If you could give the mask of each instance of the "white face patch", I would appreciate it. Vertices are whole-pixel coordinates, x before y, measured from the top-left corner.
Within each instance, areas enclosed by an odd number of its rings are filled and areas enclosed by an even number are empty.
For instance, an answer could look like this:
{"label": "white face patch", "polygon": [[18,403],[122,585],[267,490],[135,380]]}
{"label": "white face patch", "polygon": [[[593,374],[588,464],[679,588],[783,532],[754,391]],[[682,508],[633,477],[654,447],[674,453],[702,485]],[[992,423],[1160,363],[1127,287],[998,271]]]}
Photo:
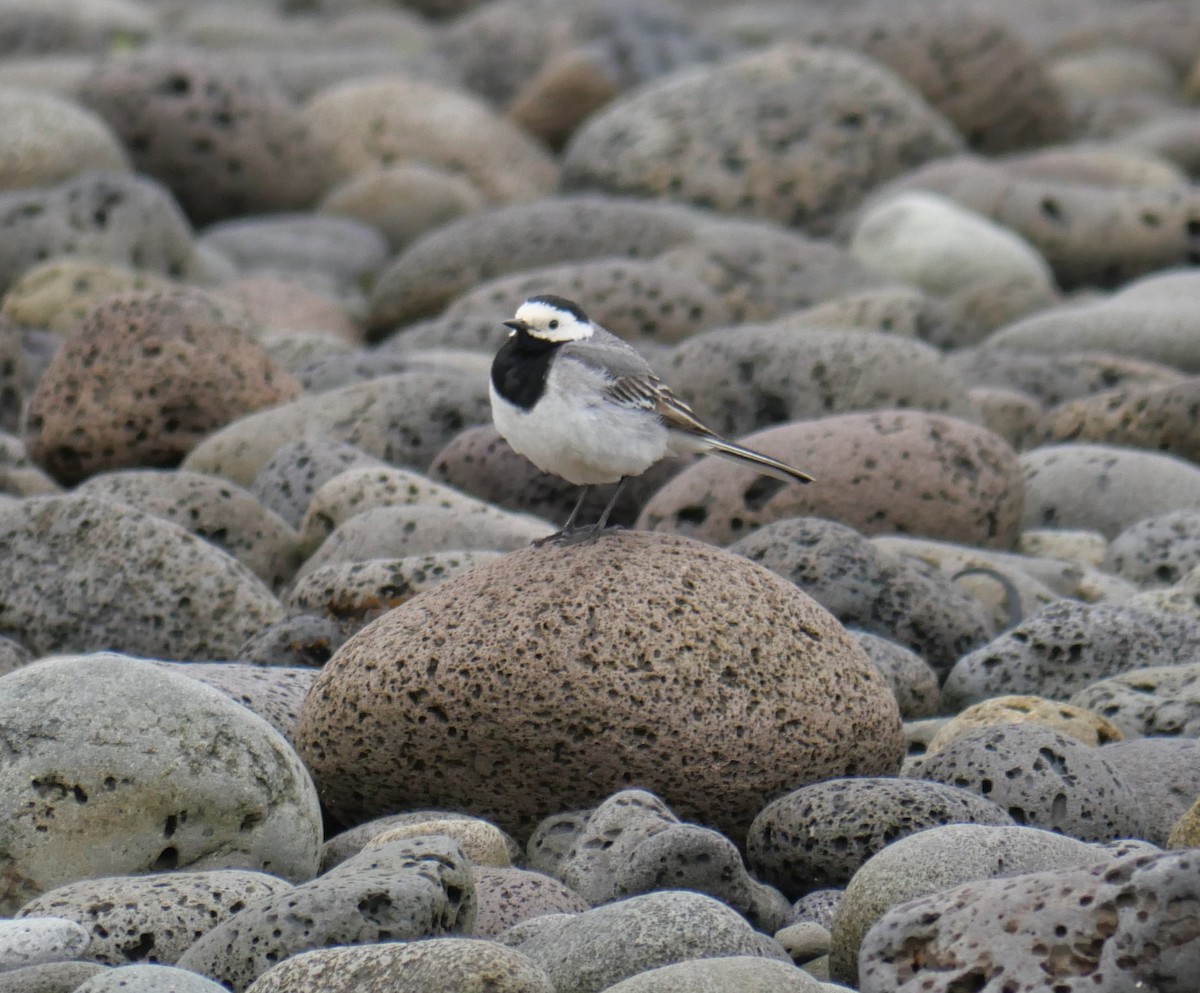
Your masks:
{"label": "white face patch", "polygon": [[529,334],[543,340],[557,342],[567,342],[581,340],[592,337],[593,331],[591,322],[581,321],[572,313],[545,302],[535,300],[528,301],[520,306],[515,315],[515,319],[526,323],[529,327]]}

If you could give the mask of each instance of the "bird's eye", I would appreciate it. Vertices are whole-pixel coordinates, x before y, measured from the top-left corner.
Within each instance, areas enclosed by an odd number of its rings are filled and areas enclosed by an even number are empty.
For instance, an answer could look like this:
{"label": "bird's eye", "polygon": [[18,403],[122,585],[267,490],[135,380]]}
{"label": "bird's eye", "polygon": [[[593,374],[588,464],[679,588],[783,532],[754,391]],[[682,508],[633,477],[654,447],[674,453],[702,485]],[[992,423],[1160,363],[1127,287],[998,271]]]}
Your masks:
{"label": "bird's eye", "polygon": [[559,321],[556,319],[554,319],[549,322],[548,328],[555,331],[559,326]]}

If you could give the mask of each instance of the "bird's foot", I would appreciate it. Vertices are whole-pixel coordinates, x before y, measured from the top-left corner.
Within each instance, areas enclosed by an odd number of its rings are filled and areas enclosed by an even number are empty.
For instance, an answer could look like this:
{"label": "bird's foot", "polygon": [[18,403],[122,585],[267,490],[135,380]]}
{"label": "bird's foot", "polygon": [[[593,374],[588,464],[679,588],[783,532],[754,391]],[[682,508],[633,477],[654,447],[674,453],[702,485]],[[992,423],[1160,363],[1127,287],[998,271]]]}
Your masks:
{"label": "bird's foot", "polygon": [[621,525],[602,526],[598,524],[589,524],[564,529],[534,541],[532,546],[539,547],[550,544],[562,547],[578,544],[591,543],[599,539],[603,535],[625,530]]}

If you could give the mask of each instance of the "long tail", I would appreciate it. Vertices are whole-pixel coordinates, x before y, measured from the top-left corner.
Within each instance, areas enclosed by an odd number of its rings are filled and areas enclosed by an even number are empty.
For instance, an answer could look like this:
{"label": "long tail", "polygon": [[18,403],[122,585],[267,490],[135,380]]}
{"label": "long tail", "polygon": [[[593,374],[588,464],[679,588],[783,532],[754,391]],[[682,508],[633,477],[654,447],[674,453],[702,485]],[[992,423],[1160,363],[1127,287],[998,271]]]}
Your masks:
{"label": "long tail", "polygon": [[714,436],[709,436],[704,439],[708,448],[715,454],[733,461],[749,464],[760,472],[786,482],[809,483],[815,481],[812,476],[779,460]]}

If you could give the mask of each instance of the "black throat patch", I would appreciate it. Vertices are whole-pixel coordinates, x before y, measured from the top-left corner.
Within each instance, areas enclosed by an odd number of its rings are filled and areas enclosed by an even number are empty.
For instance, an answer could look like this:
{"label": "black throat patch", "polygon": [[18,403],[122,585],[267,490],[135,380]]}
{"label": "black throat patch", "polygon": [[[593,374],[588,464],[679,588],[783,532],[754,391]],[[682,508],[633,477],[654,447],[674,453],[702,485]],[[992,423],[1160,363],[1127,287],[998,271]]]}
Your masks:
{"label": "black throat patch", "polygon": [[523,331],[517,331],[504,344],[496,354],[491,370],[491,381],[497,393],[508,402],[526,411],[531,410],[543,394],[549,365],[557,349],[566,342],[557,342],[536,338]]}

